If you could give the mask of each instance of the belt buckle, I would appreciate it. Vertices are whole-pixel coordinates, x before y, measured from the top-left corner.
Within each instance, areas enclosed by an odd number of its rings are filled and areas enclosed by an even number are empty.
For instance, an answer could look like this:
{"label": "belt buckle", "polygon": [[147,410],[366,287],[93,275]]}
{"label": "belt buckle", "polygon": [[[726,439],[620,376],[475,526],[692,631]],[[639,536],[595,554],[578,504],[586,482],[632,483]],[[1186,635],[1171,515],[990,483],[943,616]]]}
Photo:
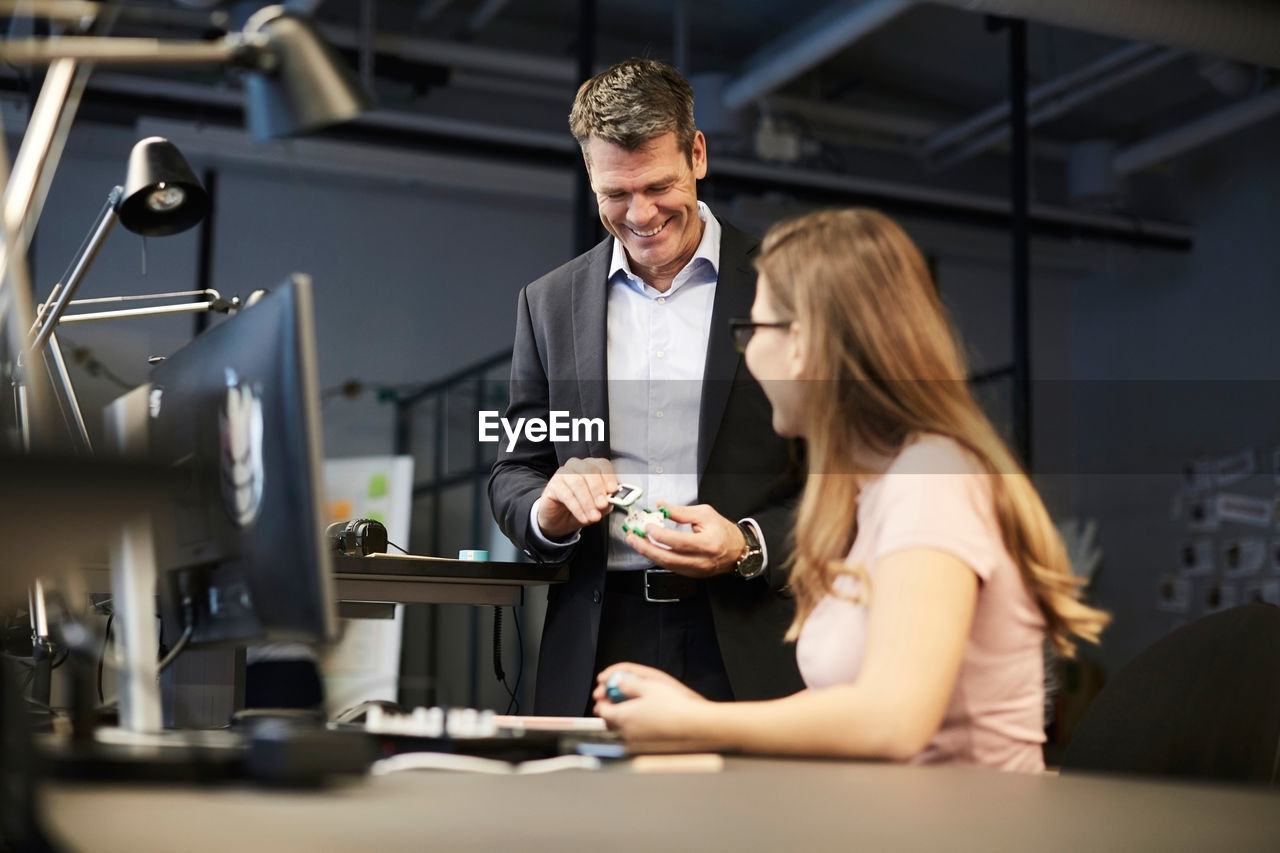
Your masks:
{"label": "belt buckle", "polygon": [[673,573],[667,570],[659,569],[648,569],[644,571],[644,597],[646,602],[653,603],[676,603],[682,599],[676,598],[660,598],[652,597],[650,589],[650,578],[651,574],[655,574],[672,575]]}

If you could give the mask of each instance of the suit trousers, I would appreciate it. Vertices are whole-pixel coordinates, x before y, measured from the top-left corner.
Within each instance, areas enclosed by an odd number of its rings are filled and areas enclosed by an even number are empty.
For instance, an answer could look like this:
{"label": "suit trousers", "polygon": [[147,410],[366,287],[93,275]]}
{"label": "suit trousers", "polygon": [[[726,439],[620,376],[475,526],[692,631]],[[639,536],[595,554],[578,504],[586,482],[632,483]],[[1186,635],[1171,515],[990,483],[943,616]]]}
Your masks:
{"label": "suit trousers", "polygon": [[[719,649],[708,598],[703,583],[696,582],[696,595],[677,601],[660,603],[647,601],[643,595],[634,593],[635,584],[610,582],[632,571],[608,572],[605,585],[595,660],[595,673],[617,662],[633,662],[659,669],[673,676],[706,698],[715,701],[731,701],[733,694]],[[586,713],[591,715],[593,702],[589,701]]]}

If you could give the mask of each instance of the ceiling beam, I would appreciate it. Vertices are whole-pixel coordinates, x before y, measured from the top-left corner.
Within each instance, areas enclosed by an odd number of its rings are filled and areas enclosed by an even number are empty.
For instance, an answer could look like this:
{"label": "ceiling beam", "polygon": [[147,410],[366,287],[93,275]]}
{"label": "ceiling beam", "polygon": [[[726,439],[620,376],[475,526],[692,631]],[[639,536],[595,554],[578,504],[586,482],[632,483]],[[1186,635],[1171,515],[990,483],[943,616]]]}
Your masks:
{"label": "ceiling beam", "polygon": [[968,11],[1018,18],[1132,40],[1150,42],[1280,68],[1280,4],[1272,0],[1100,0],[931,0],[936,3]]}
{"label": "ceiling beam", "polygon": [[827,7],[761,49],[744,63],[741,73],[725,87],[723,105],[730,110],[736,110],[775,90],[800,74],[849,46],[915,5],[915,0],[862,0],[858,2],[843,0]]}
{"label": "ceiling beam", "polygon": [[[1149,44],[1131,44],[1036,86],[1028,91],[1027,100],[1029,108],[1045,99],[1059,94],[1121,66],[1143,57],[1156,49]],[[1006,123],[1010,112],[1010,101],[1006,99],[931,136],[923,145],[924,152],[931,155],[949,146],[957,144],[981,132]]]}
{"label": "ceiling beam", "polygon": [[415,23],[420,29],[425,27],[437,17],[451,4],[452,0],[422,0],[415,14]]}
{"label": "ceiling beam", "polygon": [[484,0],[481,4],[471,15],[459,35],[464,38],[474,37],[490,23],[508,4],[510,0]]}
{"label": "ceiling beam", "polygon": [[[712,174],[753,181],[778,189],[810,190],[826,196],[838,195],[863,199],[860,203],[899,204],[939,212],[967,214],[1005,224],[1013,207],[1009,198],[876,178],[778,166],[719,156],[711,161]],[[1032,203],[1029,207],[1032,230],[1036,232],[1094,236],[1182,250],[1188,249],[1195,241],[1195,228],[1189,225],[1109,213],[1084,211],[1059,205]]]}
{"label": "ceiling beam", "polygon": [[[1050,99],[1029,111],[1027,118],[1028,127],[1037,126],[1062,115],[1102,94],[1148,74],[1184,56],[1183,51],[1176,49],[1164,49],[1112,74]],[[1012,126],[1006,122],[973,139],[950,154],[932,161],[931,165],[936,171],[949,168],[999,144],[1010,136]]]}
{"label": "ceiling beam", "polygon": [[1116,153],[1112,167],[1116,173],[1122,175],[1145,169],[1204,145],[1222,137],[1280,113],[1280,85],[1257,96],[1237,103],[1179,127],[1130,145]]}
{"label": "ceiling beam", "polygon": [[[405,60],[512,76],[523,79],[560,83],[575,87],[578,83],[576,65],[573,60],[485,47],[480,45],[413,36],[406,36],[378,33],[373,37],[373,45],[378,52],[394,55]],[[321,25],[318,29],[323,37],[336,48],[359,49],[360,33],[350,28]]]}

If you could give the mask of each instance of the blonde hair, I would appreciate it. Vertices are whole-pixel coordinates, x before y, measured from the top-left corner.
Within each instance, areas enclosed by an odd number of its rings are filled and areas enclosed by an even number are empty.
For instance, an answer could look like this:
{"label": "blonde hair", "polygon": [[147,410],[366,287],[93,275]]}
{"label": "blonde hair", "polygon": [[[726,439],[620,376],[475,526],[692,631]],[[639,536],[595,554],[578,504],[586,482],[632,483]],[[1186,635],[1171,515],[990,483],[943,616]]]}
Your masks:
{"label": "blonde hair", "polygon": [[774,226],[766,236],[755,264],[781,322],[797,321],[805,334],[806,379],[831,386],[828,393],[806,393],[800,418],[805,425],[809,477],[798,510],[790,582],[796,594],[797,615],[786,637],[793,639],[822,596],[837,593],[833,585],[837,576],[850,573],[867,581],[865,570],[843,564],[856,534],[856,502],[861,482],[857,468],[866,460],[891,459],[916,435],[936,434],[952,438],[989,473],[994,513],[1006,548],[1044,616],[1048,633],[1059,653],[1074,655],[1072,636],[1096,643],[1110,616],[1081,602],[1064,545],[1038,494],[973,397],[966,380],[964,361],[922,256],[905,232],[889,218],[869,208],[816,212]]}

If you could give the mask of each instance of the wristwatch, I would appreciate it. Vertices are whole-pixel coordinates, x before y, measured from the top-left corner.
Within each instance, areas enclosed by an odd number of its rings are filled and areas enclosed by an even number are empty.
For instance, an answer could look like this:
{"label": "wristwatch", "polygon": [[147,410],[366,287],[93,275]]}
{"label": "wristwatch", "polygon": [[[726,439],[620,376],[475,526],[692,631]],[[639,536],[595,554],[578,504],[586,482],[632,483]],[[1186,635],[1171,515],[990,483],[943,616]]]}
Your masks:
{"label": "wristwatch", "polygon": [[743,534],[746,541],[745,550],[737,560],[735,566],[735,571],[745,579],[753,579],[762,575],[765,569],[764,551],[754,525],[744,520],[736,523]]}

